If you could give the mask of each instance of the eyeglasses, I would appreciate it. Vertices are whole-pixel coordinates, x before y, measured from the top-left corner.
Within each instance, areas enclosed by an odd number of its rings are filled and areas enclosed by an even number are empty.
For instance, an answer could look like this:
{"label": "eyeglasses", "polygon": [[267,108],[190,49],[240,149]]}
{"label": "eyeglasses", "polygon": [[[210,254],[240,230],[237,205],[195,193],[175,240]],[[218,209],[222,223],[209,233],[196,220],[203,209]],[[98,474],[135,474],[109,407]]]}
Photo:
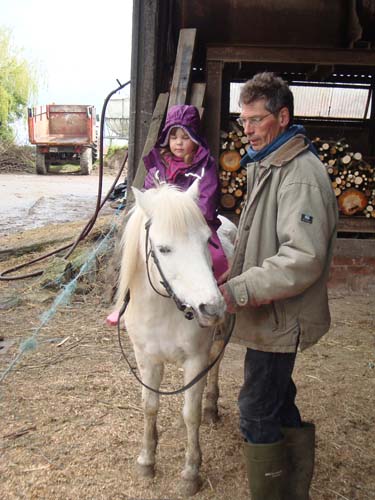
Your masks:
{"label": "eyeglasses", "polygon": [[248,124],[256,128],[257,127],[258,127],[263,120],[267,117],[275,113],[269,113],[261,117],[243,118],[239,117],[237,120],[237,122],[241,127],[245,128],[246,124]]}

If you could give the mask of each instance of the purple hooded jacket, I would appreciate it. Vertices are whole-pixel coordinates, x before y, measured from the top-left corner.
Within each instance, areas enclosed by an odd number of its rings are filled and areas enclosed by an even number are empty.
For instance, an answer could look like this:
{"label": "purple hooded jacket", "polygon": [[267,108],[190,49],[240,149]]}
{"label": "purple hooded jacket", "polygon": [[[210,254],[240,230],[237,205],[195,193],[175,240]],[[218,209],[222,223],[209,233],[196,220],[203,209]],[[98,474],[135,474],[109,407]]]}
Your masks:
{"label": "purple hooded jacket", "polygon": [[170,130],[175,127],[181,127],[188,133],[192,140],[199,145],[198,149],[195,154],[191,165],[187,166],[181,161],[181,168],[176,171],[173,177],[173,183],[178,186],[183,190],[187,190],[189,186],[193,183],[196,177],[187,174],[194,174],[201,176],[204,167],[204,174],[199,183],[199,197],[198,204],[205,218],[211,229],[215,230],[220,226],[220,222],[218,218],[219,188],[219,183],[215,159],[211,155],[206,141],[199,135],[200,121],[199,113],[196,107],[189,105],[176,105],[171,107],[167,115],[165,125],[158,139],[154,148],[143,159],[147,172],[143,188],[148,189],[155,186],[155,176],[157,172],[160,181],[167,181],[167,166],[165,160],[161,159],[160,149],[168,143]]}

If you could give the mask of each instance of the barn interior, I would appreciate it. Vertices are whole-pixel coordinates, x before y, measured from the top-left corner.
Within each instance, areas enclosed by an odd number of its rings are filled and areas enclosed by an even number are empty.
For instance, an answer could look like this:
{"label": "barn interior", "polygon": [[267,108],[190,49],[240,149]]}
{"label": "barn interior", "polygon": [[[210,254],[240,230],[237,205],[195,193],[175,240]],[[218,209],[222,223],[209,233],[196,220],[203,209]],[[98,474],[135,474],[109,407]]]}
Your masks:
{"label": "barn interior", "polygon": [[[129,153],[129,181],[135,180],[142,167],[142,159],[158,97],[170,93],[169,102],[176,85],[176,75],[185,91],[179,95],[187,102],[194,102],[192,90],[195,84],[204,85],[204,95],[202,99],[202,115],[205,133],[212,151],[219,161],[225,149],[237,149],[234,145],[242,136],[230,128],[238,112],[233,103],[235,87],[261,71],[272,71],[288,81],[300,103],[294,121],[304,126],[310,139],[315,140],[322,160],[327,165],[338,201],[343,194],[362,192],[359,199],[340,210],[339,242],[336,253],[369,266],[375,272],[375,254],[373,242],[375,234],[375,107],[373,103],[375,84],[375,0],[343,0],[334,2],[297,0],[266,0],[259,2],[252,0],[182,0],[154,1],[134,0],[133,16],[132,83]],[[240,196],[229,208],[222,204],[222,209],[235,220],[240,213],[243,200]],[[195,32],[194,37],[181,41],[181,32]],[[343,156],[361,158],[353,162],[347,158],[342,162]],[[370,277],[366,277],[364,286],[370,286]],[[159,112],[160,123],[164,114]]]}

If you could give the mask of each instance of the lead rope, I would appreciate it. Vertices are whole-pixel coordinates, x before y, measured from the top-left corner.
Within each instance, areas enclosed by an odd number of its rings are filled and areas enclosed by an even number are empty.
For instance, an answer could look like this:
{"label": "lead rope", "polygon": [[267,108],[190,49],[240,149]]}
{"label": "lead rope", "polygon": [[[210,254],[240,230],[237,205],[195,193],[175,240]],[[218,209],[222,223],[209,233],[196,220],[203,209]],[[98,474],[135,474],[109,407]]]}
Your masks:
{"label": "lead rope", "polygon": [[[230,323],[229,333],[225,339],[224,344],[220,352],[213,361],[187,384],[179,389],[171,391],[160,391],[149,386],[143,382],[136,372],[136,368],[132,366],[126,354],[121,341],[120,320],[126,309],[130,300],[130,293],[128,289],[121,310],[120,309],[117,325],[117,329],[119,344],[123,357],[128,365],[132,374],[142,386],[155,393],[161,395],[176,395],[181,393],[192,387],[194,385],[200,380],[209,372],[219,359],[223,353],[233,333],[235,322],[235,315],[231,314],[228,315]],[[217,326],[215,329],[215,336]]]}

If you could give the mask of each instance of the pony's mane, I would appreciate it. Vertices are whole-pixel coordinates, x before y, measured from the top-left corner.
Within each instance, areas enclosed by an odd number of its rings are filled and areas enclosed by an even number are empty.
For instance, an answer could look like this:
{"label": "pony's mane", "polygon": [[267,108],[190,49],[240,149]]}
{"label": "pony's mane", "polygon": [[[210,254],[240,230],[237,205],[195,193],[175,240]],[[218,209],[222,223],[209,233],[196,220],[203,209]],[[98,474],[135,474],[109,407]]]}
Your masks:
{"label": "pony's mane", "polygon": [[120,308],[127,289],[128,289],[133,276],[136,270],[140,253],[139,243],[141,233],[144,229],[146,221],[151,218],[153,224],[157,225],[158,231],[172,236],[176,238],[186,237],[189,228],[197,229],[207,224],[196,202],[177,187],[166,184],[163,184],[155,188],[151,189],[142,194],[145,198],[145,202],[150,209],[150,214],[146,215],[142,208],[136,205],[133,208],[125,228],[121,243],[123,247],[119,287],[118,288],[116,308]]}
{"label": "pony's mane", "polygon": [[177,187],[167,184],[163,184],[154,190],[150,190],[145,194],[150,197],[150,206],[152,202],[152,212],[151,217],[157,226],[159,231],[171,234],[176,238],[184,236],[189,228],[193,227],[198,228],[205,224],[204,218],[198,206],[191,196],[187,195]]}

